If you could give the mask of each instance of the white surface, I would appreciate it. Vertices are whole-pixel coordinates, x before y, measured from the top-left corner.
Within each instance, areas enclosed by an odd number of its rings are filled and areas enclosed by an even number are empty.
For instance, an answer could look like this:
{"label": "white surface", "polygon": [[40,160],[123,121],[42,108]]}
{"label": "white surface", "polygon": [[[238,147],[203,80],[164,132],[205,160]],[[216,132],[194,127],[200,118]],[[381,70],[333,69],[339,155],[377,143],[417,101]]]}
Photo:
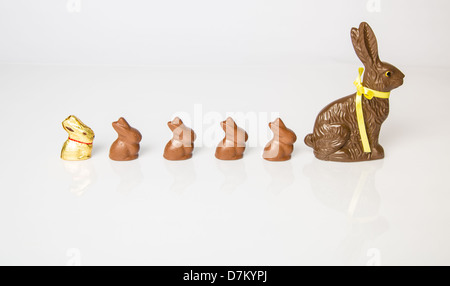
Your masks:
{"label": "white surface", "polygon": [[[450,100],[446,92],[450,74],[449,1],[401,0],[296,1],[254,0],[241,1],[177,0],[164,1],[74,0],[0,0],[0,119],[2,123],[0,173],[0,265],[126,264],[165,265],[290,265],[320,264],[345,265],[450,264],[450,214],[448,109]],[[349,30],[363,20],[370,23],[378,37],[381,58],[398,66],[406,74],[405,85],[392,93],[390,116],[381,131],[381,142],[386,152],[386,159],[376,162],[342,164],[318,161],[303,143],[303,137],[312,130],[315,117],[321,108],[333,100],[351,93],[359,64],[351,46]],[[96,132],[93,158],[84,162],[63,162],[58,155],[67,136],[60,124],[69,114],[75,114]],[[244,159],[236,162],[222,162],[214,159],[214,147],[223,135],[218,123],[228,112],[249,132],[250,140]],[[272,164],[259,157],[270,133],[266,124],[278,114],[298,136],[292,161]],[[176,113],[199,134],[194,157],[187,162],[167,162],[162,157],[163,148],[172,135],[166,124]],[[114,162],[108,159],[109,146],[117,137],[110,124],[122,115],[143,134],[141,157],[134,162]]]}
{"label": "white surface", "polygon": [[281,64],[328,63],[332,60],[351,62],[356,58],[351,52],[350,29],[364,20],[370,23],[378,35],[382,35],[384,44],[382,57],[395,59],[395,64],[450,66],[450,40],[448,36],[450,1],[444,0],[347,0],[343,1],[327,0],[304,1],[294,0],[40,0],[0,0],[0,62],[16,63],[94,64],[137,65],[204,65],[243,64],[250,65]]}
{"label": "white surface", "polygon": [[[82,67],[15,65],[0,65],[0,119],[2,123],[0,173],[2,185],[0,195],[0,265],[80,264],[84,265],[115,264],[178,265],[226,265],[383,264],[450,264],[450,232],[449,143],[448,110],[450,100],[445,90],[450,74],[450,69],[398,67],[406,74],[405,85],[392,93],[390,117],[383,126],[380,139],[387,156],[383,161],[348,164],[319,162],[302,142],[304,135],[311,131],[316,114],[325,105],[334,99],[351,93],[358,65],[343,65],[331,62],[328,66],[268,67]],[[184,162],[168,162],[163,159],[162,151],[171,134],[166,124],[175,112],[184,112],[193,117],[195,103],[202,104],[203,113],[215,112],[224,118],[227,112],[279,112],[288,127],[294,130],[299,138],[292,161],[281,163],[267,162],[260,158],[263,142],[247,150],[244,159],[236,162],[222,162],[214,159],[214,148],[197,148],[192,159]],[[93,158],[83,162],[63,162],[58,155],[67,136],[60,123],[70,114],[75,114],[95,131]],[[132,162],[114,162],[108,159],[109,146],[117,136],[110,124],[122,115],[143,134],[141,158]],[[218,123],[202,122],[203,131],[214,126],[221,137]],[[271,117],[257,122],[265,126]]]}

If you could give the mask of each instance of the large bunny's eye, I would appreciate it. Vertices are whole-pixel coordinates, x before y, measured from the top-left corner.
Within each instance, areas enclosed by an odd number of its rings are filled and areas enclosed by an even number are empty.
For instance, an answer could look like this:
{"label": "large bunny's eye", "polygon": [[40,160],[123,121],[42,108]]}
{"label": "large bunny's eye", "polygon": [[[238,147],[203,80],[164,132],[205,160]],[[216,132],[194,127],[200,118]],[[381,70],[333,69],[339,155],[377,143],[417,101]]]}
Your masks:
{"label": "large bunny's eye", "polygon": [[392,74],[391,71],[387,71],[385,74],[385,76],[389,78],[389,76],[390,78]]}

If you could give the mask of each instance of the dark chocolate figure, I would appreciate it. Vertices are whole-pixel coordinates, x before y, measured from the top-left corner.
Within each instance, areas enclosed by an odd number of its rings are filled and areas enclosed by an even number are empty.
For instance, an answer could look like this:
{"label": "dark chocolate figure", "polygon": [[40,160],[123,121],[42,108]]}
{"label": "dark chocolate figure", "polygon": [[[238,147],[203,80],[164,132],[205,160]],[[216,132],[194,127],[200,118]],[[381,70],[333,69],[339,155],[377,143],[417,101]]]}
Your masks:
{"label": "dark chocolate figure", "polygon": [[368,24],[363,21],[358,28],[351,28],[351,38],[356,54],[365,66],[364,78],[362,84],[357,79],[355,83],[358,92],[334,101],[323,109],[317,117],[313,133],[305,136],[305,144],[313,148],[315,156],[319,159],[332,161],[349,162],[373,160],[384,158],[384,150],[378,141],[381,126],[389,114],[389,92],[403,84],[404,74],[394,66],[379,59],[377,41],[374,33]]}
{"label": "dark chocolate figure", "polygon": [[127,161],[137,159],[140,147],[139,144],[142,138],[141,133],[136,129],[130,126],[126,120],[122,117],[117,121],[112,123],[113,127],[118,134],[118,138],[114,141],[111,147],[109,156],[112,160],[121,161]]}
{"label": "dark chocolate figure", "polygon": [[191,158],[194,147],[194,142],[196,138],[196,135],[193,130],[184,125],[181,119],[176,117],[172,120],[167,123],[170,129],[173,133],[173,137],[166,145],[164,151],[163,157],[168,160],[185,160]]}
{"label": "dark chocolate figure", "polygon": [[225,132],[225,136],[223,140],[219,144],[216,149],[215,155],[217,159],[226,160],[235,160],[243,158],[243,154],[245,150],[246,144],[247,139],[248,141],[248,135],[246,131],[236,125],[234,121],[230,116],[226,120],[220,123],[222,128]]}
{"label": "dark chocolate figure", "polygon": [[273,131],[274,136],[272,140],[268,142],[264,149],[263,158],[270,161],[285,161],[290,159],[293,151],[293,145],[297,139],[296,134],[291,130],[286,127],[283,121],[279,117],[273,122],[269,122],[269,128]]}

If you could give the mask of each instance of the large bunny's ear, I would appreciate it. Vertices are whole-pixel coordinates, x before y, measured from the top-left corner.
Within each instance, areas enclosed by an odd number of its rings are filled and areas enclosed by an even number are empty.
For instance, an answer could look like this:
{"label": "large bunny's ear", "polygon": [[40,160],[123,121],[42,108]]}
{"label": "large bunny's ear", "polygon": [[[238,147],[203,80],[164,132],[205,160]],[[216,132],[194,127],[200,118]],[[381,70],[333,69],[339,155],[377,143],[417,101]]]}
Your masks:
{"label": "large bunny's ear", "polygon": [[366,67],[379,63],[378,50],[377,40],[373,31],[370,27],[366,22],[362,22],[358,28],[351,28],[351,37],[353,46],[356,53],[359,58]]}
{"label": "large bunny's ear", "polygon": [[351,38],[354,49],[358,57],[365,66],[369,64],[369,56],[364,44],[361,40],[361,33],[359,29],[353,27],[351,30]]}
{"label": "large bunny's ear", "polygon": [[376,64],[380,62],[379,56],[378,53],[378,46],[376,37],[373,31],[369,25],[367,23],[363,22],[360,26],[360,31],[362,26],[364,30],[364,38],[365,46],[372,62],[374,64]]}

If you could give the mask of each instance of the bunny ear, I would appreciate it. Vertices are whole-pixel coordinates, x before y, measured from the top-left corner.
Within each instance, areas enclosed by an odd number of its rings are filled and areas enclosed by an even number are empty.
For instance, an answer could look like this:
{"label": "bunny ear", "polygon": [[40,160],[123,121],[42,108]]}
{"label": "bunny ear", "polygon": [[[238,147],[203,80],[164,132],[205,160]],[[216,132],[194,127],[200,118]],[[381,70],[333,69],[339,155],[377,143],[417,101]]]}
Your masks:
{"label": "bunny ear", "polygon": [[363,22],[360,26],[360,31],[362,26],[363,27],[364,35],[364,40],[365,46],[372,62],[374,64],[378,63],[379,62],[378,47],[376,36],[371,28],[367,23]]}
{"label": "bunny ear", "polygon": [[374,32],[366,22],[362,22],[357,30],[357,28],[351,28],[351,37],[353,46],[356,53],[359,58],[366,67],[370,65],[376,64],[380,62],[378,55],[378,47],[376,38]]}
{"label": "bunny ear", "polygon": [[173,131],[176,127],[173,123],[172,125],[172,121],[168,121],[167,124],[170,130]]}
{"label": "bunny ear", "polygon": [[273,123],[281,128],[286,128],[286,127],[284,123],[281,119],[282,118],[277,118]]}
{"label": "bunny ear", "polygon": [[361,40],[361,32],[360,30],[356,28],[352,28],[351,31],[351,38],[354,49],[358,57],[366,67],[369,63],[369,56],[366,48],[364,43]]}
{"label": "bunny ear", "polygon": [[179,117],[175,117],[172,121],[172,124],[176,125],[180,125],[184,123],[182,121]]}
{"label": "bunny ear", "polygon": [[122,117],[121,116],[117,122],[117,123],[123,127],[128,128],[130,128],[130,126],[126,120]]}
{"label": "bunny ear", "polygon": [[226,124],[231,126],[235,125],[235,124],[234,120],[230,117],[228,117],[225,122],[226,122]]}

